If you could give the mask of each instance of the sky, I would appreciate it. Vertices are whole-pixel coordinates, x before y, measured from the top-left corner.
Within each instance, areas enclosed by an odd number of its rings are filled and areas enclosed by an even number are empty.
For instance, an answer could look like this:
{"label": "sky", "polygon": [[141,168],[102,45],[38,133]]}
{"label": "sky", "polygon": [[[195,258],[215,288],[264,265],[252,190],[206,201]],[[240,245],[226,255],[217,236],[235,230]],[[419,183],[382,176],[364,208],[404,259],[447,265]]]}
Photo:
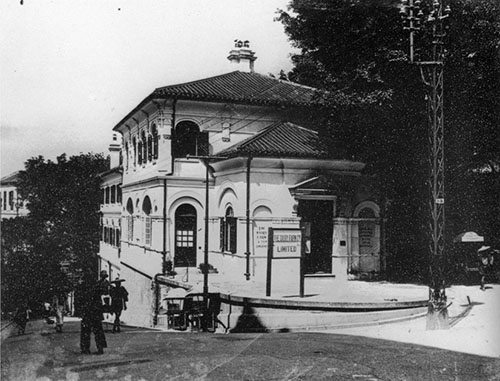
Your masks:
{"label": "sky", "polygon": [[255,72],[278,74],[281,69],[287,71],[292,68],[290,55],[294,51],[280,22],[274,21],[277,9],[286,9],[289,0],[22,0],[1,0],[0,8],[0,176],[3,177],[17,170],[22,170],[27,159],[41,155],[46,159],[54,160],[65,152],[68,156],[91,152],[107,154],[112,137],[112,128],[131,110],[157,87],[191,81],[231,71],[227,58],[235,39],[249,40],[251,49],[256,52]]}

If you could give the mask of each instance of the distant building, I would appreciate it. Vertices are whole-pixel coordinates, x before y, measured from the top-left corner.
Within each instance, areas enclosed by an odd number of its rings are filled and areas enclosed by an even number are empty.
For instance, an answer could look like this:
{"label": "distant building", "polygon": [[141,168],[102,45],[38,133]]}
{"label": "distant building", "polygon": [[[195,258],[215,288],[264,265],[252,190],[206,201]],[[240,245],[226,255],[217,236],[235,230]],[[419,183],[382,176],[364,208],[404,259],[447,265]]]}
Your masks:
{"label": "distant building", "polygon": [[1,219],[13,218],[20,216],[24,216],[28,214],[28,210],[26,207],[26,203],[19,197],[17,189],[17,185],[19,172],[17,171],[6,176],[0,179],[0,188],[1,206],[0,211]]}
{"label": "distant building", "polygon": [[[363,163],[341,158],[332,158],[316,131],[322,127],[311,125],[311,117],[316,111],[313,100],[316,89],[254,73],[255,55],[245,43],[235,45],[228,58],[236,71],[209,78],[157,88],[124,117],[113,129],[122,139],[111,144],[111,169],[101,175],[103,193],[100,268],[127,280],[130,301],[123,317],[130,324],[154,326],[155,278],[171,268],[177,272],[179,280],[189,267],[194,270],[204,262],[206,198],[206,169],[208,164],[208,234],[209,264],[218,269],[219,275],[228,278],[266,279],[268,228],[302,228],[306,235],[305,270],[307,276],[329,276],[345,281],[349,274],[376,273],[380,272],[380,213],[377,200],[367,181],[362,175]],[[285,265],[282,276],[287,277]]]}

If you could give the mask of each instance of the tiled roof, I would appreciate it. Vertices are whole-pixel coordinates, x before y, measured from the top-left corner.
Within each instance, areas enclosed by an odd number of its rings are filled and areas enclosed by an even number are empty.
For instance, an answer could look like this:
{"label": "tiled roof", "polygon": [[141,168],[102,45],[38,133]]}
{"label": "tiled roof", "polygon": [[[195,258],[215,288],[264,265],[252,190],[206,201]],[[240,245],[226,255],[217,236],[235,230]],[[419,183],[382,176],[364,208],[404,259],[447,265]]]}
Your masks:
{"label": "tiled roof", "polygon": [[7,184],[12,184],[16,183],[19,177],[19,171],[16,171],[0,179],[0,184],[6,185]]}
{"label": "tiled roof", "polygon": [[327,147],[319,138],[317,132],[299,126],[289,122],[279,122],[272,125],[255,135],[221,152],[217,153],[217,156],[224,156],[231,157],[243,155],[250,155],[256,157],[283,157],[306,158],[329,158]]}
{"label": "tiled roof", "polygon": [[181,84],[157,88],[153,94],[157,96],[174,96],[183,99],[191,99],[211,101],[228,101],[241,103],[260,104],[275,104],[308,105],[311,103],[316,90],[313,88],[296,84],[291,82],[280,80],[260,74],[237,71],[234,71],[229,73],[217,76]]}
{"label": "tiled roof", "polygon": [[113,129],[116,130],[146,104],[157,98],[173,98],[191,100],[219,102],[228,102],[245,104],[285,106],[308,106],[314,103],[314,96],[317,90],[313,88],[255,73],[234,71],[225,74],[185,83],[157,88],[137,106],[122,119]]}

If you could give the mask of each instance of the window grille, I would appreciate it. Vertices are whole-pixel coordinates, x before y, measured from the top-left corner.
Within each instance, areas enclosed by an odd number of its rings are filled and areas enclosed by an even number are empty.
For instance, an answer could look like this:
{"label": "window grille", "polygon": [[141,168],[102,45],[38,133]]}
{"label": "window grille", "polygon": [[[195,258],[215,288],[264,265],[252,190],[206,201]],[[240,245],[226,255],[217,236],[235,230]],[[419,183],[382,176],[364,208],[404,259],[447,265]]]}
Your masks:
{"label": "window grille", "polygon": [[237,243],[237,219],[234,215],[233,209],[230,206],[226,211],[226,216],[223,218],[221,218],[221,247],[222,251],[228,251],[226,252],[236,253]]}
{"label": "window grille", "polygon": [[152,147],[153,145],[153,139],[151,135],[149,135],[148,138],[147,143],[147,147],[148,161],[151,162],[153,157]]}
{"label": "window grille", "polygon": [[145,245],[150,246],[151,246],[152,238],[152,218],[150,217],[145,217]]}
{"label": "window grille", "polygon": [[127,238],[129,242],[133,242],[134,230],[134,223],[133,216],[127,216],[127,226],[128,224]]}
{"label": "window grille", "polygon": [[177,230],[176,233],[176,246],[179,247],[193,247],[194,245],[194,232],[191,230]]}

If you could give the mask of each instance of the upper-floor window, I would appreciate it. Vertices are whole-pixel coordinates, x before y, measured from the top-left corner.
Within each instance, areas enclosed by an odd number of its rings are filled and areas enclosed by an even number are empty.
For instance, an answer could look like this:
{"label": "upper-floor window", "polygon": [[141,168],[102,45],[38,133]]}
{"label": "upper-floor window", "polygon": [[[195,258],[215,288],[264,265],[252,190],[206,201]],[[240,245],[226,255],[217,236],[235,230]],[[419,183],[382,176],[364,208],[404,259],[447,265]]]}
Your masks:
{"label": "upper-floor window", "polygon": [[116,202],[116,187],[114,184],[113,186],[111,186],[110,193],[111,197],[110,195],[110,203],[113,204]]}
{"label": "upper-floor window", "polygon": [[9,202],[10,210],[14,210],[15,205],[14,192],[15,191],[10,191],[9,194]]}
{"label": "upper-floor window", "polygon": [[124,146],[125,153],[124,164],[126,170],[128,169],[129,157],[129,149],[128,142],[126,142]]}
{"label": "upper-floor window", "polygon": [[135,166],[137,163],[136,158],[137,160],[137,142],[135,136],[132,140],[133,150],[133,159],[132,164]]}
{"label": "upper-floor window", "polygon": [[148,134],[147,147],[147,157],[149,162],[151,162],[153,157],[152,147],[153,145],[153,141],[151,133],[149,136]]}
{"label": "upper-floor window", "polygon": [[139,140],[137,148],[138,154],[137,164],[140,165],[143,163],[143,144],[141,140]]}
{"label": "upper-floor window", "polygon": [[182,158],[188,156],[186,155],[199,156],[208,155],[208,132],[200,132],[199,128],[195,123],[188,121],[183,121],[178,124],[175,129],[173,152],[175,158]]}
{"label": "upper-floor window", "polygon": [[153,148],[152,146],[153,158],[154,160],[158,159],[158,145],[159,139],[158,130],[156,124],[153,123],[152,128],[152,134]]}
{"label": "upper-floor window", "polygon": [[110,189],[111,188],[107,187],[105,189],[105,204],[109,204],[110,202]]}
{"label": "upper-floor window", "polygon": [[142,131],[141,135],[142,151],[143,149],[142,156],[142,163],[146,163],[148,159],[148,147],[146,135],[145,131]]}

